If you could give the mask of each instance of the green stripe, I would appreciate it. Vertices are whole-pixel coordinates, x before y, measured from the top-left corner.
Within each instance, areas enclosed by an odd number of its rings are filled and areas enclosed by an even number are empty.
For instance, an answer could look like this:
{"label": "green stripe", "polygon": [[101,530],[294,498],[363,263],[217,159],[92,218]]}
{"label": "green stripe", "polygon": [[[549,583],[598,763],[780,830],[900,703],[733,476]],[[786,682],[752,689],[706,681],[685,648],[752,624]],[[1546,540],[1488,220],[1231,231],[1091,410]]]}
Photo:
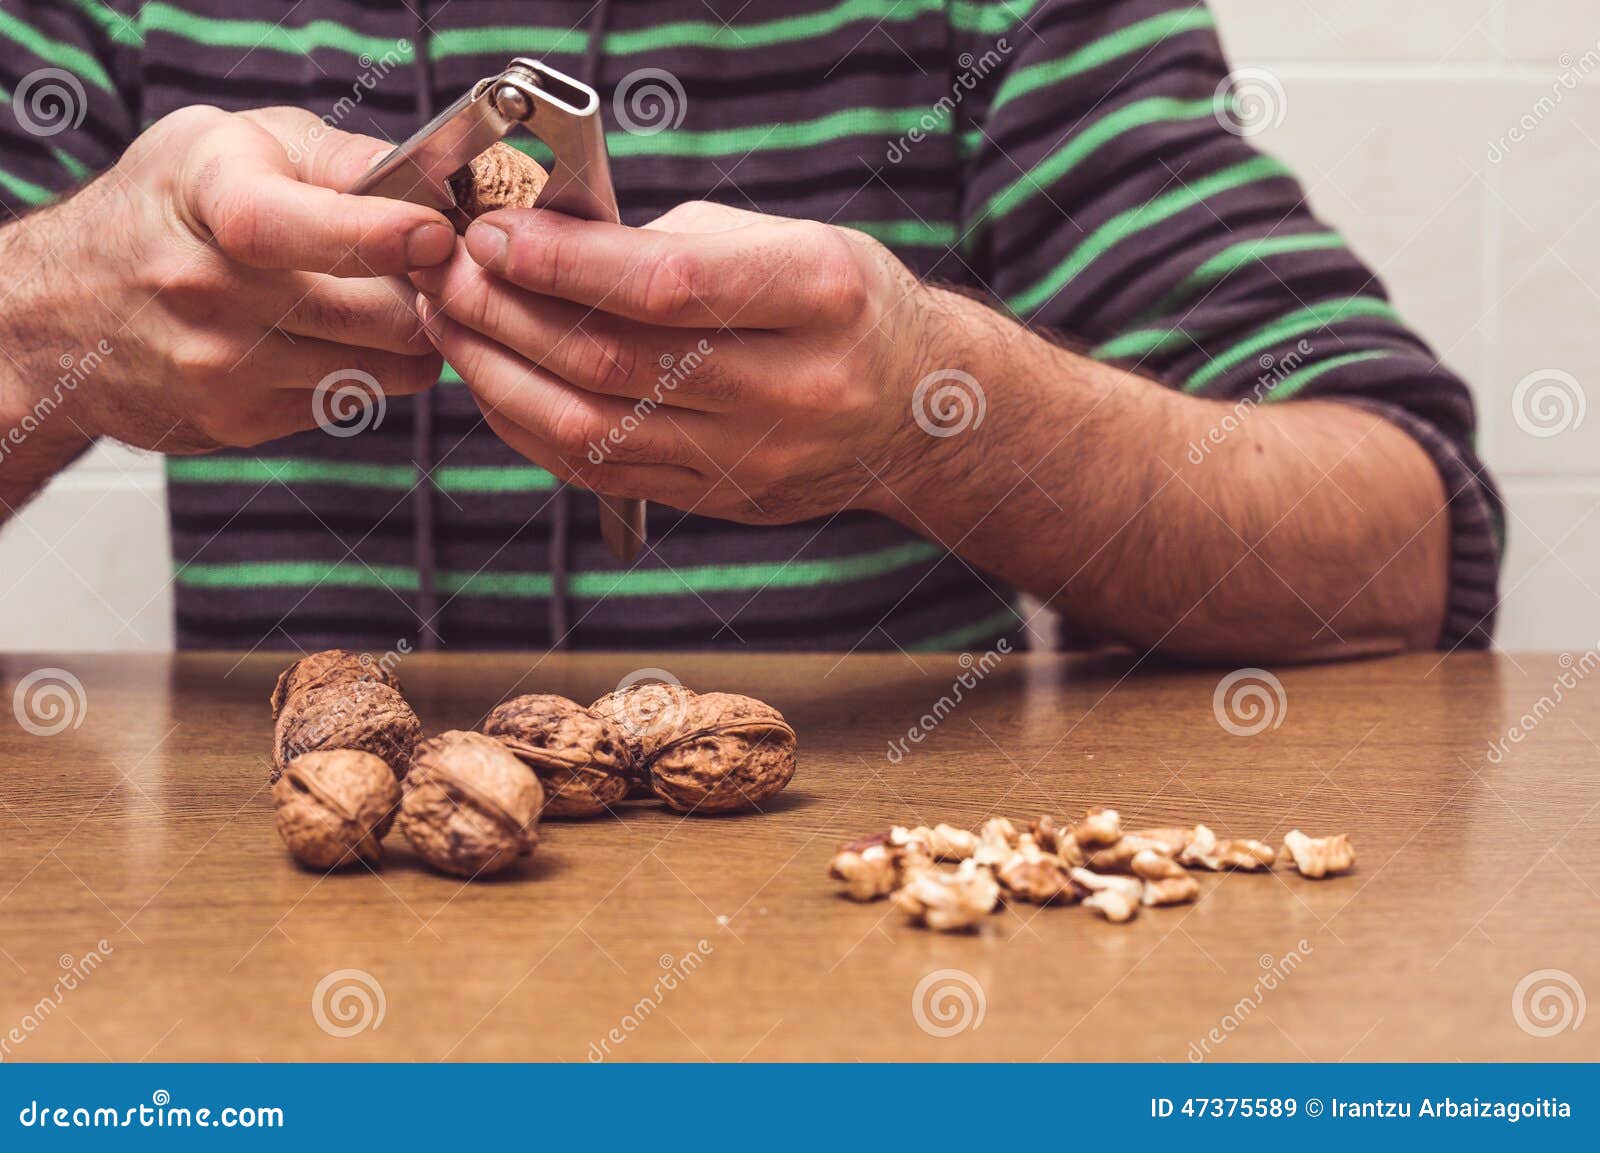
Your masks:
{"label": "green stripe", "polygon": [[144,42],[142,34],[131,19],[115,11],[99,0],[74,0],[74,4],[96,24],[107,37],[115,43],[131,47],[142,47]]}
{"label": "green stripe", "polygon": [[[308,484],[330,484],[373,489],[406,490],[415,485],[419,474],[411,465],[392,465],[285,458],[170,458],[167,463],[168,479],[179,483]],[[434,471],[434,484],[439,490],[452,493],[507,493],[552,491],[556,482],[549,472],[534,466],[444,466]]]}
{"label": "green stripe", "polygon": [[1093,41],[1084,47],[1060,59],[1027,66],[1009,74],[1001,84],[990,106],[990,114],[1029,93],[1102,66],[1119,58],[1148,49],[1170,37],[1196,30],[1214,28],[1214,18],[1206,8],[1193,8],[1168,12],[1134,23]]}
{"label": "green stripe", "polygon": [[114,85],[102,65],[94,56],[77,46],[49,38],[0,8],[0,37],[10,40],[47,63],[64,68],[105,91],[114,92]]}
{"label": "green stripe", "polygon": [[139,24],[143,33],[162,32],[196,43],[212,46],[249,49],[261,48],[303,56],[317,49],[330,49],[377,59],[391,57],[401,63],[409,63],[414,55],[410,46],[402,50],[395,38],[365,35],[331,20],[314,20],[302,25],[292,26],[265,21],[216,18],[196,14],[153,0],[139,11]]}
{"label": "green stripe", "polygon": [[1022,622],[1017,612],[1011,609],[1006,609],[980,620],[906,646],[911,651],[942,652],[963,651],[977,641],[992,641],[1003,635],[1014,631]]}
{"label": "green stripe", "polygon": [[81,183],[91,175],[90,170],[73,156],[58,147],[51,147],[50,151],[53,157],[71,177],[75,183]]}
{"label": "green stripe", "polygon": [[866,234],[886,245],[893,247],[950,247],[955,243],[956,231],[953,225],[947,223],[923,221],[914,219],[871,222],[847,222],[844,226]]}
{"label": "green stripe", "polygon": [[[607,139],[613,157],[651,156],[705,157],[804,148],[854,136],[898,136],[922,125],[928,111],[923,107],[901,109],[861,108],[842,109],[812,120],[697,131],[679,130],[637,136],[625,132],[609,133]],[[929,135],[949,134],[947,121],[931,131]]]}
{"label": "green stripe", "polygon": [[1288,398],[1316,379],[1327,373],[1352,364],[1391,357],[1392,353],[1384,349],[1353,353],[1336,357],[1301,370],[1287,377],[1263,396],[1263,402],[1274,402]]}
{"label": "green stripe", "polygon": [[[915,541],[875,552],[834,559],[607,572],[576,572],[569,576],[569,589],[573,596],[590,599],[612,596],[654,596],[751,590],[769,587],[814,587],[868,579],[934,559],[943,551],[929,542]],[[404,592],[417,588],[416,570],[402,566],[369,566],[356,562],[272,562],[192,563],[178,569],[176,582],[187,587],[237,590],[325,585],[354,588],[387,588]],[[466,596],[541,597],[551,594],[550,574],[521,572],[445,572],[437,574],[437,586],[444,592]]]}
{"label": "green stripe", "polygon": [[1305,234],[1263,237],[1240,242],[1211,257],[1180,282],[1156,305],[1149,310],[1147,316],[1169,312],[1183,301],[1197,295],[1205,288],[1247,265],[1278,255],[1346,247],[1344,239],[1335,232],[1317,232]]}
{"label": "green stripe", "polygon": [[51,190],[33,183],[0,168],[0,185],[9,195],[27,205],[32,206],[42,204],[50,200],[56,194]]}
{"label": "green stripe", "polygon": [[1192,334],[1181,328],[1138,330],[1123,334],[1093,349],[1090,354],[1094,359],[1111,360],[1142,358],[1187,347],[1200,347]]}
{"label": "green stripe", "polygon": [[1010,299],[1007,304],[1017,313],[1028,313],[1047,301],[1118,243],[1144,230],[1155,226],[1217,195],[1254,182],[1291,176],[1289,169],[1271,157],[1260,156],[1219,171],[1117,215],[1092,233],[1059,265],[1028,289]]}
{"label": "green stripe", "polygon": [[949,6],[948,16],[951,26],[962,31],[991,35],[1008,31],[1025,21],[1040,0],[989,0],[982,2],[975,0],[954,0]]}
{"label": "green stripe", "polygon": [[1379,317],[1399,323],[1400,318],[1391,304],[1375,298],[1354,297],[1343,300],[1328,301],[1297,311],[1263,328],[1247,339],[1219,354],[1190,376],[1184,387],[1185,391],[1193,392],[1201,389],[1247,359],[1290,340],[1346,320],[1361,317]]}
{"label": "green stripe", "polygon": [[969,236],[995,219],[1009,214],[1025,201],[1042,194],[1047,186],[1061,179],[1097,150],[1126,133],[1154,123],[1174,123],[1210,117],[1214,108],[1214,100],[1183,101],[1165,97],[1155,97],[1130,104],[1109,114],[1075,136],[1011,184],[995,193],[969,227]]}

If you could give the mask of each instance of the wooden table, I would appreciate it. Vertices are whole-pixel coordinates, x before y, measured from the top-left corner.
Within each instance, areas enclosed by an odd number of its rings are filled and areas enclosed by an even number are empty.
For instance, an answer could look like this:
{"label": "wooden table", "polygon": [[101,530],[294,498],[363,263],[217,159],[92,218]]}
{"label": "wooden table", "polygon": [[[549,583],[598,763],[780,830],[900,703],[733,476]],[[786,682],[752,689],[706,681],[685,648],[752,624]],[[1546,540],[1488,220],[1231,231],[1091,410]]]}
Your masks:
{"label": "wooden table", "polygon": [[[588,701],[640,667],[665,668],[691,686],[749,692],[780,706],[802,738],[797,780],[764,816],[687,819],[644,805],[613,819],[548,824],[536,857],[510,878],[466,884],[425,871],[397,835],[383,871],[321,877],[297,869],[276,838],[268,792],[269,694],[280,656],[11,656],[0,659],[4,700],[36,669],[60,667],[83,685],[78,727],[36,736],[0,712],[0,1052],[7,1059],[1020,1059],[1597,1059],[1600,1022],[1535,1036],[1563,986],[1600,994],[1600,677],[1550,656],[1428,655],[1277,672],[1285,696],[1259,735],[1226,732],[1212,706],[1222,671],[1133,666],[1132,659],[1008,655],[982,676],[948,656],[408,656],[398,671],[427,728],[469,727],[507,693],[550,690]],[[1092,802],[1117,806],[1132,825],[1203,821],[1222,832],[1277,840],[1288,828],[1350,832],[1361,852],[1356,873],[1316,883],[1290,874],[1207,876],[1201,901],[1112,926],[1082,908],[1006,909],[975,936],[943,936],[909,926],[885,903],[857,905],[838,897],[824,870],[837,842],[896,823],[978,823],[989,815],[1073,814]],[[895,764],[888,746],[957,691],[964,698]],[[1512,1005],[1518,983],[1530,978],[1521,1026]],[[357,1031],[362,995],[383,1014]]]}

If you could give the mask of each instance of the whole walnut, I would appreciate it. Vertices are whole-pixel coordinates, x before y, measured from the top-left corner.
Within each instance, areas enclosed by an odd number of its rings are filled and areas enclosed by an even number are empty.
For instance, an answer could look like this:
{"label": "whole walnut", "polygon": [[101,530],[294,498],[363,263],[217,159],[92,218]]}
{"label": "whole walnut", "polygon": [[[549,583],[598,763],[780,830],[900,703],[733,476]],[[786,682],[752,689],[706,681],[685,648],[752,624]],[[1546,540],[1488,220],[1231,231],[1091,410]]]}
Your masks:
{"label": "whole walnut", "polygon": [[418,853],[433,867],[458,876],[473,877],[498,872],[531,853],[538,841],[537,825],[545,797],[537,776],[498,740],[476,732],[450,731],[418,743],[405,784],[398,826]]}
{"label": "whole walnut", "polygon": [[270,699],[274,720],[287,702],[293,696],[327,684],[345,683],[353,681],[372,681],[400,691],[399,681],[391,673],[367,654],[343,649],[330,649],[311,654],[290,665],[279,675]]}
{"label": "whole walnut", "polygon": [[620,731],[608,720],[566,697],[532,694],[517,697],[496,707],[485,720],[482,732],[498,740],[536,773],[546,794],[543,816],[565,817],[598,815],[627,795],[631,784],[625,765],[627,756]]}
{"label": "whole walnut", "polygon": [[651,788],[669,806],[684,812],[721,812],[754,808],[786,787],[795,772],[796,734],[776,709],[754,698],[724,693],[696,694],[687,703],[677,730],[657,751],[649,764]]}
{"label": "whole walnut", "polygon": [[362,861],[375,865],[381,858],[381,839],[401,801],[401,789],[387,763],[368,752],[341,749],[303,753],[290,762],[273,787],[277,830],[294,857],[313,868],[330,869]]}
{"label": "whole walnut", "polygon": [[357,680],[324,684],[289,695],[277,717],[274,739],[274,782],[289,762],[302,753],[326,749],[356,749],[372,753],[387,762],[397,780],[403,780],[422,726],[400,692],[382,682]]}
{"label": "whole walnut", "polygon": [[625,686],[601,697],[590,706],[591,711],[613,723],[623,738],[625,771],[640,782],[642,795],[649,795],[648,767],[663,745],[675,735],[687,714],[689,703],[697,695],[680,684],[648,682]]}

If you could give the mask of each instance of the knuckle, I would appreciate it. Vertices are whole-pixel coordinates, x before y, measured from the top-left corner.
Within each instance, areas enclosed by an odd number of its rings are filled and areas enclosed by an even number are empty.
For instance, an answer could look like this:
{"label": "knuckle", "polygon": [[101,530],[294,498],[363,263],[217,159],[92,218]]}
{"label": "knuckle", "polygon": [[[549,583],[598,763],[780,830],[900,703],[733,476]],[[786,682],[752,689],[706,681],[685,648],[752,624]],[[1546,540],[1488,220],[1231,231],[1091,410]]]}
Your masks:
{"label": "knuckle", "polygon": [[607,431],[603,420],[596,411],[577,397],[568,399],[553,416],[549,425],[549,439],[561,456],[576,459],[582,459],[592,446],[605,438]]}
{"label": "knuckle", "polygon": [[604,393],[613,394],[623,392],[633,378],[638,362],[638,351],[636,345],[613,332],[597,332],[584,328],[574,331],[573,339],[578,343],[573,353],[575,370],[582,383]]}
{"label": "knuckle", "polygon": [[819,255],[816,279],[816,306],[821,317],[842,321],[852,321],[864,314],[869,304],[869,286],[862,255],[840,229],[824,226],[815,226],[816,232],[807,241]]}
{"label": "knuckle", "polygon": [[210,378],[227,373],[233,366],[233,354],[231,349],[221,342],[204,336],[191,335],[184,339],[180,339],[170,353],[171,366],[183,379]]}
{"label": "knuckle", "polygon": [[679,251],[660,254],[650,261],[641,282],[639,308],[644,315],[656,323],[671,325],[684,319],[703,295],[704,264],[700,258],[690,253]]}

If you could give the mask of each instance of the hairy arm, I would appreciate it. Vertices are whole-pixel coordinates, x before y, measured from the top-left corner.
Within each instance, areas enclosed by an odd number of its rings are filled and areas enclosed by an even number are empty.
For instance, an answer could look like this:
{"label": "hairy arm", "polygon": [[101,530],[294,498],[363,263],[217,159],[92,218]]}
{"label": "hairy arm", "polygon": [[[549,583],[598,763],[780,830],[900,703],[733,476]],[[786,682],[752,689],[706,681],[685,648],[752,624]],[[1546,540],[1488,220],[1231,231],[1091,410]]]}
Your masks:
{"label": "hairy arm", "polygon": [[1197,398],[1059,347],[969,299],[935,290],[926,343],[930,371],[952,367],[969,375],[984,396],[982,423],[950,436],[907,435],[892,475],[872,493],[874,507],[1059,609],[1079,634],[1182,655],[1243,660],[1305,660],[1429,647],[1439,639],[1448,593],[1449,521],[1441,476],[1419,444],[1392,422],[1354,405],[1326,400],[1282,404]]}

